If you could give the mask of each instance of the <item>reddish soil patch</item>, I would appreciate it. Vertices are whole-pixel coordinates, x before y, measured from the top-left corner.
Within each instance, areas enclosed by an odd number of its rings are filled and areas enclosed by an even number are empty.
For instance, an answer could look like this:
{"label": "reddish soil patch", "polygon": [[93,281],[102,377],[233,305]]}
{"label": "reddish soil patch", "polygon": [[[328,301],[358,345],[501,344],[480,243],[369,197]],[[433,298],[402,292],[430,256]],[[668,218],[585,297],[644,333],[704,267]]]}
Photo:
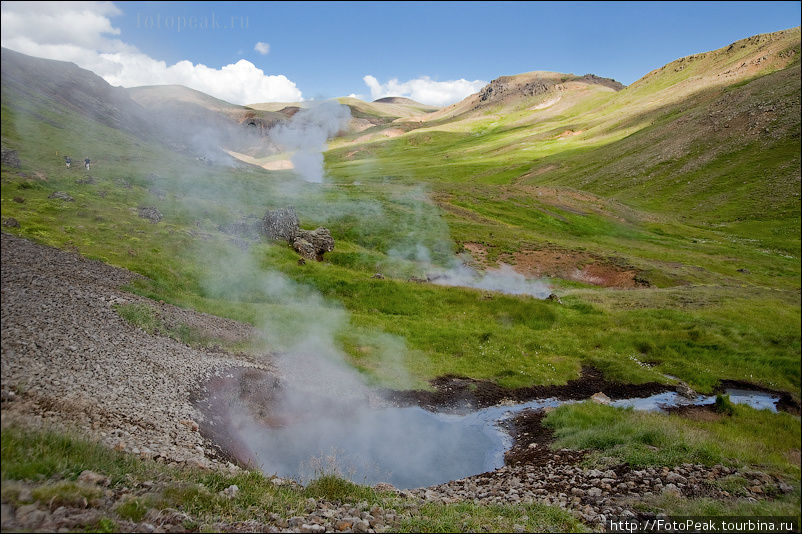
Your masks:
{"label": "reddish soil patch", "polygon": [[564,131],[557,136],[558,140],[560,138],[566,138],[571,136],[578,135],[584,132],[584,130],[580,130],[576,131],[569,129]]}
{"label": "reddish soil patch", "polygon": [[289,118],[293,116],[301,110],[301,108],[297,106],[288,106],[279,110],[278,113],[279,113],[283,114]]}
{"label": "reddish soil patch", "polygon": [[553,385],[533,386],[511,389],[504,388],[488,380],[479,380],[451,375],[440,377],[430,381],[435,390],[408,390],[404,391],[384,390],[384,396],[395,403],[402,405],[416,405],[432,411],[450,411],[463,412],[493,406],[505,401],[524,402],[535,399],[546,398],[557,398],[563,400],[580,400],[585,399],[598,392],[602,392],[612,399],[646,397],[662,392],[675,390],[674,386],[653,382],[638,384],[626,384],[605,379],[600,371],[590,367],[583,367],[581,376],[562,385]]}
{"label": "reddish soil patch", "polygon": [[479,243],[468,242],[463,244],[463,248],[469,252],[474,260],[481,266],[485,268],[488,266],[487,253],[487,248],[483,245]]}
{"label": "reddish soil patch", "polygon": [[513,263],[516,271],[528,277],[555,277],[577,281],[605,287],[630,288],[650,287],[648,281],[642,277],[637,269],[618,265],[607,260],[584,253],[554,249],[524,250],[511,255],[506,255],[501,258]]}

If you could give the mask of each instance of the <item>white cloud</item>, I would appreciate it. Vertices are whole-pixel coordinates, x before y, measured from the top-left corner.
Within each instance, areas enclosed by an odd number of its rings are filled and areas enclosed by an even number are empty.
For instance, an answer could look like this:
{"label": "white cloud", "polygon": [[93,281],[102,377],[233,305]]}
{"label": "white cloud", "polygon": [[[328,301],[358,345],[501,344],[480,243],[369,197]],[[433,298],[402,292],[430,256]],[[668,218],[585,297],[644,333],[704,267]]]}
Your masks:
{"label": "white cloud", "polygon": [[254,49],[256,51],[262,55],[266,55],[268,54],[270,50],[270,46],[268,43],[262,42],[260,41],[255,44]]}
{"label": "white cloud", "polygon": [[470,81],[463,79],[439,82],[432,80],[427,76],[401,82],[394,78],[382,85],[373,75],[367,75],[362,78],[369,89],[373,100],[390,96],[406,97],[425,104],[443,106],[457,102],[478,91],[489,82],[479,80]]}
{"label": "white cloud", "polygon": [[111,2],[2,2],[2,46],[33,56],[72,62],[97,74],[111,84],[129,87],[143,85],[176,84],[184,85],[236,104],[243,104],[272,101],[302,101],[302,93],[291,80],[282,75],[268,75],[252,63],[244,59],[217,69],[184,60],[172,65],[144,54],[134,47],[117,38],[122,32],[113,26],[110,18],[121,14],[120,10]]}

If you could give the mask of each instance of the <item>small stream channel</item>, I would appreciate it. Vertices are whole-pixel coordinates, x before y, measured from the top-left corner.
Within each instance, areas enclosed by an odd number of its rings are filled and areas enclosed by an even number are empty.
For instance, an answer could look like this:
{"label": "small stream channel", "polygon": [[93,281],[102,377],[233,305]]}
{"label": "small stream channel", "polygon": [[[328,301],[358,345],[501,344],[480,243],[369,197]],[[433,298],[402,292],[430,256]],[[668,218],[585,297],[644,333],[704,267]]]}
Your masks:
{"label": "small stream channel", "polygon": [[[248,441],[263,472],[306,481],[335,469],[339,474],[357,483],[370,484],[386,482],[403,489],[433,485],[497,469],[504,464],[504,454],[512,445],[512,439],[501,424],[523,410],[552,407],[575,402],[551,398],[533,400],[522,404],[493,406],[462,415],[431,412],[418,407],[367,408],[354,410],[343,418],[308,418],[284,427],[270,428],[263,426],[251,426]],[[703,405],[715,403],[715,396],[701,395],[694,399],[687,399],[674,392],[665,392],[648,397],[614,400],[610,405],[638,410],[661,412],[667,408],[685,405]],[[726,389],[732,402],[775,412],[779,396],[757,391]]]}

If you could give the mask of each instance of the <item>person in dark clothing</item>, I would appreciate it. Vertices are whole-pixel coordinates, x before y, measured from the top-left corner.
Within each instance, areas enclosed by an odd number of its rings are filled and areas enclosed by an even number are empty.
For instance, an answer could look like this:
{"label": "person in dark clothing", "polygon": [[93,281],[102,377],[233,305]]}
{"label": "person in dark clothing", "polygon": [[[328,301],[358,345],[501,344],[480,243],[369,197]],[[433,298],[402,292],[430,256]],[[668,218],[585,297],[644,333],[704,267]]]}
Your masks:
{"label": "person in dark clothing", "polygon": [[87,170],[91,169],[90,168],[90,160],[87,156],[84,161],[86,169]]}
{"label": "person in dark clothing", "polygon": [[67,168],[69,168],[71,165],[71,160],[70,156],[65,156],[65,163]]}

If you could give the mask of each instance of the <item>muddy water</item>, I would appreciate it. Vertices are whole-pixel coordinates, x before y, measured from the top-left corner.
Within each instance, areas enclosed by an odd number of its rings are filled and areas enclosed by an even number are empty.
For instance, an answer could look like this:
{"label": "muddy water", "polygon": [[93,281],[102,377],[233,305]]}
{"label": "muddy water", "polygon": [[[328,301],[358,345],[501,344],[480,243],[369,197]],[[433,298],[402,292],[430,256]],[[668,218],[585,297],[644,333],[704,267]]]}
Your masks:
{"label": "muddy water", "polygon": [[[367,484],[386,482],[403,489],[437,484],[493,470],[503,465],[505,452],[511,447],[511,437],[502,428],[501,423],[525,409],[538,409],[574,402],[555,399],[539,399],[512,406],[494,406],[463,415],[430,412],[417,407],[358,409],[341,418],[308,417],[283,427],[273,428],[249,424],[247,440],[256,459],[265,473],[307,481],[321,474],[335,471],[355,482]],[[649,411],[662,411],[668,407],[692,404],[701,405],[714,403],[715,396],[700,396],[694,399],[685,399],[672,391],[644,398],[622,399],[611,402],[613,406]],[[732,402],[775,411],[778,396],[760,392],[730,389],[728,393]]]}

